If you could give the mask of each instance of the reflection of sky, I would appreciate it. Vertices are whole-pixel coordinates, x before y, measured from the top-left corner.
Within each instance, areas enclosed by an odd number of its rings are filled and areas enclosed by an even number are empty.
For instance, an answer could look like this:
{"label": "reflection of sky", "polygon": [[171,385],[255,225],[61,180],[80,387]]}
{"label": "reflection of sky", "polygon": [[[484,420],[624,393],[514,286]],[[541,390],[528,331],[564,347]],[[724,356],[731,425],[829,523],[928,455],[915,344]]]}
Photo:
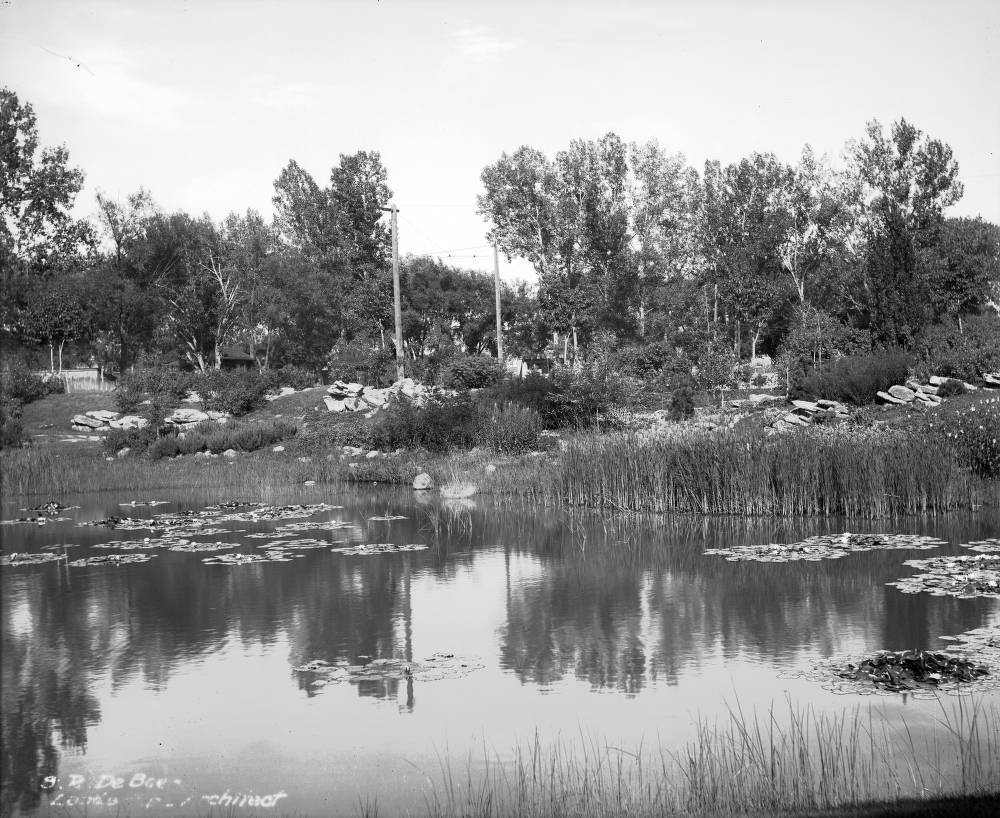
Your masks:
{"label": "reflection of sky", "polygon": [[[429,551],[363,559],[314,550],[292,563],[246,567],[202,566],[196,555],[164,554],[144,566],[71,571],[52,565],[3,573],[4,709],[41,678],[58,682],[37,704],[55,724],[74,723],[83,690],[100,706],[87,712],[83,739],[59,749],[59,774],[146,771],[181,779],[201,792],[251,788],[294,793],[286,808],[321,813],[353,808],[359,792],[391,790],[399,798],[439,772],[439,753],[463,765],[468,754],[497,753],[504,757],[535,734],[573,744],[587,737],[631,748],[643,741],[675,748],[693,736],[696,716],[725,719],[727,703],[761,711],[788,698],[832,714],[866,699],[826,694],[812,681],[779,678],[779,671],[834,653],[904,646],[1000,620],[1000,606],[988,601],[905,596],[882,583],[901,574],[905,552],[873,552],[826,563],[774,565],[734,564],[700,554],[705,544],[790,539],[789,522],[777,533],[762,523],[676,530],[668,519],[630,532],[596,526],[570,534],[554,519],[478,512],[449,539],[436,540],[402,492],[333,515],[347,519],[392,510],[412,517],[392,528],[393,542],[429,542]],[[429,682],[341,683],[307,691],[292,666],[313,659],[357,661],[358,656],[403,656],[416,661],[440,650],[480,659],[485,666],[464,678]],[[935,703],[879,699],[891,719],[905,713],[910,727],[931,730],[936,720]],[[954,541],[981,538],[991,520],[954,522]],[[17,668],[6,657],[8,640],[20,648]],[[116,535],[103,529],[69,529],[110,539]],[[46,543],[37,529],[30,534],[32,548]],[[79,513],[98,518],[103,509],[86,508]]]}

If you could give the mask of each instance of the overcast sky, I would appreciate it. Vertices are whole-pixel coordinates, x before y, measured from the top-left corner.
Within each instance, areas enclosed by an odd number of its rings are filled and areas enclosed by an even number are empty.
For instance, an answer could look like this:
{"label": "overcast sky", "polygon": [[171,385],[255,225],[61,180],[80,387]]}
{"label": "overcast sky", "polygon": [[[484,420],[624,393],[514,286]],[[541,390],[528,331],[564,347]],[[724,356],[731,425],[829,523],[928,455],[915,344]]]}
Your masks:
{"label": "overcast sky", "polygon": [[[42,144],[64,143],[87,177],[81,212],[91,213],[96,188],[121,197],[144,185],[161,207],[221,216],[250,206],[270,215],[273,180],[292,157],[325,185],[338,155],[363,149],[380,151],[401,213],[400,251],[445,255],[458,265],[492,270],[492,255],[483,245],[486,226],[474,211],[481,169],[506,152],[528,143],[552,155],[574,138],[597,138],[611,129],[627,140],[655,139],[699,168],[707,157],[729,162],[760,149],[793,163],[805,142],[837,159],[847,139],[862,137],[866,121],[906,119],[953,146],[967,194],[951,213],[1000,221],[1000,48],[1000,1],[878,2],[773,0],[769,2],[660,2],[355,0],[336,2],[217,0],[68,1],[4,0],[0,3],[0,81],[35,106]],[[501,262],[505,275],[524,275],[528,267]]]}

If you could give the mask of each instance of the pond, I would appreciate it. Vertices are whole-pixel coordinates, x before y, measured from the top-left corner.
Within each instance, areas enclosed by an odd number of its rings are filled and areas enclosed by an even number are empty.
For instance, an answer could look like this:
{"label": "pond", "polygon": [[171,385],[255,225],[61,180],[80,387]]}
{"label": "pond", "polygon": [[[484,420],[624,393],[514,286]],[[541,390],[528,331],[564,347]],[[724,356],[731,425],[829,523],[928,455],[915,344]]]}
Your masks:
{"label": "pond", "polygon": [[[231,814],[353,814],[374,796],[382,815],[421,809],[444,768],[473,771],[485,756],[507,759],[517,746],[534,739],[677,747],[694,736],[697,718],[721,719],[736,702],[747,712],[787,700],[833,714],[876,699],[881,717],[929,734],[939,727],[939,705],[911,695],[836,694],[803,669],[824,658],[882,649],[945,648],[939,637],[1000,624],[1000,600],[902,592],[887,584],[914,573],[906,559],[973,553],[959,546],[998,536],[997,511],[897,521],[628,517],[498,505],[488,498],[447,503],[406,490],[320,485],[265,499],[161,492],[151,498],[106,493],[54,498],[71,507],[44,524],[10,523],[28,503],[3,502],[3,554],[65,554],[66,558],[33,565],[6,565],[2,570],[4,814],[50,814],[65,809],[101,814],[205,814],[217,804]],[[916,539],[900,548],[851,551],[839,559],[731,560],[706,550],[798,541],[846,532],[919,534],[942,542],[922,551]],[[113,517],[167,516],[169,531],[82,524]],[[250,506],[196,512],[229,500],[312,506],[275,515]],[[152,555],[147,561],[118,564],[73,564],[113,554]],[[219,561],[231,554],[253,555],[256,561]],[[215,550],[193,550],[190,543],[220,543]]]}

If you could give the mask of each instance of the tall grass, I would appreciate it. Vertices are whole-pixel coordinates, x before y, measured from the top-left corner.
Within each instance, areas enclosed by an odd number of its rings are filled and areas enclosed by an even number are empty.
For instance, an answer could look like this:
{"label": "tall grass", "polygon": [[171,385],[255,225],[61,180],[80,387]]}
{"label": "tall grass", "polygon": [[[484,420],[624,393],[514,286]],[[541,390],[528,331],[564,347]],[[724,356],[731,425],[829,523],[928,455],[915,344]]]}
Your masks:
{"label": "tall grass", "polygon": [[842,514],[865,517],[942,511],[979,502],[978,483],[957,463],[953,455],[931,441],[912,434],[864,430],[845,432],[818,429],[783,435],[743,432],[692,432],[667,438],[644,438],[629,434],[572,441],[563,456],[558,481],[548,489],[560,501],[575,505],[636,511],[760,515]]}
{"label": "tall grass", "polygon": [[992,794],[1000,792],[1000,712],[996,706],[959,698],[949,706],[939,701],[941,714],[934,738],[919,740],[904,719],[894,728],[871,707],[829,716],[788,703],[787,712],[779,714],[773,706],[765,713],[747,715],[737,706],[722,725],[699,721],[695,737],[678,751],[619,748],[583,738],[576,747],[561,743],[543,745],[537,735],[532,743],[516,748],[511,759],[485,752],[481,763],[468,758],[464,775],[456,775],[450,759],[442,759],[440,775],[428,799],[428,813],[441,818],[456,816],[658,816],[675,813],[728,815],[834,809],[878,802]]}

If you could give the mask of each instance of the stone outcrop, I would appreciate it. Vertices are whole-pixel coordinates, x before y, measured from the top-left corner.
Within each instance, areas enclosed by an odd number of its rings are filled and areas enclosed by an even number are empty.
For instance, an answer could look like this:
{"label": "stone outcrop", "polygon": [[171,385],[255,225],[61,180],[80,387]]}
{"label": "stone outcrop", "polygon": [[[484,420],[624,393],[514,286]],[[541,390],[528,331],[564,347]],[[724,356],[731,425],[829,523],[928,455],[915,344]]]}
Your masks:
{"label": "stone outcrop", "polygon": [[323,400],[328,411],[337,413],[344,412],[364,412],[368,417],[396,400],[404,397],[420,406],[432,394],[433,390],[408,378],[404,378],[385,388],[368,387],[359,383],[336,381],[327,389],[328,394]]}
{"label": "stone outcrop", "polygon": [[848,417],[848,410],[845,405],[837,401],[821,399],[816,401],[796,400],[791,401],[793,409],[776,420],[770,427],[778,431],[787,431],[792,429],[810,426],[815,423],[834,422],[842,421]]}

